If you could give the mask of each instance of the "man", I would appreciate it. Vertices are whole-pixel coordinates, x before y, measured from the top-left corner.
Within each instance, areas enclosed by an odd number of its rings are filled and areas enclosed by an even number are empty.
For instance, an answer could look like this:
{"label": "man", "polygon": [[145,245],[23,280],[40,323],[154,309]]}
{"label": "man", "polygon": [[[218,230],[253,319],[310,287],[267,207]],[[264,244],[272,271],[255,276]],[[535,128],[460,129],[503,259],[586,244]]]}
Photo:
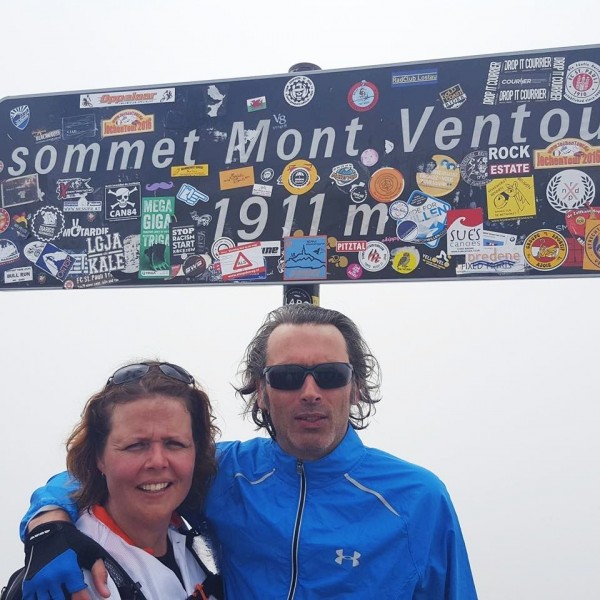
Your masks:
{"label": "man", "polygon": [[[339,312],[304,304],[284,306],[271,312],[246,350],[240,393],[246,399],[247,411],[259,427],[267,430],[272,438],[257,438],[244,442],[219,443],[219,469],[202,514],[183,515],[196,527],[205,521],[213,534],[218,562],[224,578],[227,597],[236,600],[266,598],[295,600],[341,598],[412,600],[476,600],[476,593],[458,520],[445,487],[434,474],[381,451],[364,447],[355,430],[364,428],[379,398],[379,366],[354,323]],[[70,543],[62,541],[46,552],[46,539],[29,556],[43,555],[26,577],[28,589],[35,589],[39,577],[41,590],[57,568]],[[61,506],[76,514],[55,484],[37,491],[25,521],[42,507]],[[86,590],[71,584],[74,600],[86,600]],[[72,559],[63,570],[75,582]]]}

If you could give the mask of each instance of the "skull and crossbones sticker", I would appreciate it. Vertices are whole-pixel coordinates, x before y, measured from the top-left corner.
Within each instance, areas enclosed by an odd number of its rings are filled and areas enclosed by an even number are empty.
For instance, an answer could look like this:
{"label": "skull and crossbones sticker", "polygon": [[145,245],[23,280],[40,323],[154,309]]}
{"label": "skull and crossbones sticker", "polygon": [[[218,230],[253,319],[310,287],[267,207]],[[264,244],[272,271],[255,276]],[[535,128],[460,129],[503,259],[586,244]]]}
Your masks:
{"label": "skull and crossbones sticker", "polygon": [[136,187],[130,189],[126,187],[121,187],[113,191],[109,188],[108,193],[116,197],[116,202],[110,206],[112,210],[117,207],[122,209],[135,206],[134,202],[129,199],[132,194],[138,191]]}

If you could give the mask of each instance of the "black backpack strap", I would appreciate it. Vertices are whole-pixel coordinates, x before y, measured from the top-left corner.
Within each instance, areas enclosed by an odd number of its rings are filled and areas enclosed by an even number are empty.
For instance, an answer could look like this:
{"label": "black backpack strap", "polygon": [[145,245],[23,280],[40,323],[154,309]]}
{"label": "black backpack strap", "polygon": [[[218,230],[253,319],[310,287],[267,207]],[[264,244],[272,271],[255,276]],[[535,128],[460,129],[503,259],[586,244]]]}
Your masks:
{"label": "black backpack strap", "polygon": [[25,573],[25,567],[21,567],[11,575],[5,587],[3,587],[0,593],[0,600],[22,600],[22,584]]}
{"label": "black backpack strap", "polygon": [[111,556],[107,552],[107,556],[103,559],[107,570],[110,576],[113,580],[119,592],[121,600],[147,600],[143,594],[139,582],[135,582],[120,564]]}
{"label": "black backpack strap", "polygon": [[199,565],[206,575],[206,577],[202,584],[198,584],[194,593],[190,596],[188,600],[195,599],[207,599],[211,595],[218,600],[224,600],[224,594],[223,583],[221,575],[213,573],[204,563],[193,547],[194,538],[200,533],[195,529],[188,529],[181,528],[180,532],[186,536],[186,547],[191,553]]}

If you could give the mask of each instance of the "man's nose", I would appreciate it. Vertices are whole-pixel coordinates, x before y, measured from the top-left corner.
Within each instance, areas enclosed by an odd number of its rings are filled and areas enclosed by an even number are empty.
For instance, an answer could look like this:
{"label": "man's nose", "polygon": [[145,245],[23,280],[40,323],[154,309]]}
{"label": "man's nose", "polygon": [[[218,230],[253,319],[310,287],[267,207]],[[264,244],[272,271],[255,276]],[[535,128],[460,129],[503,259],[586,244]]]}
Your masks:
{"label": "man's nose", "polygon": [[301,390],[301,396],[302,400],[309,401],[315,401],[320,400],[322,395],[322,391],[312,374],[307,374],[304,380]]}

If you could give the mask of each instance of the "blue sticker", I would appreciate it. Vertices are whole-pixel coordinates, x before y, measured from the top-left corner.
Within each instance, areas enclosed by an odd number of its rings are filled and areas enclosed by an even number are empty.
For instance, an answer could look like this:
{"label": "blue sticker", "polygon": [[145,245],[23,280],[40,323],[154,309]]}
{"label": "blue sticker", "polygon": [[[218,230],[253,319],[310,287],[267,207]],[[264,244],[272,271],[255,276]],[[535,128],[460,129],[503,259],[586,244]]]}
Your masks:
{"label": "blue sticker", "polygon": [[326,269],[327,257],[327,240],[326,236],[313,236],[309,237],[289,237],[285,238],[284,249],[284,258],[285,264],[283,276],[286,281],[294,280],[298,281],[307,280],[321,280],[326,279],[327,275]]}
{"label": "blue sticker", "polygon": [[12,124],[20,130],[24,130],[29,123],[30,119],[30,110],[28,105],[22,105],[11,109],[10,113],[10,117]]}
{"label": "blue sticker", "polygon": [[31,242],[24,249],[25,256],[39,268],[51,275],[60,281],[65,281],[75,262],[75,258],[63,250],[52,244],[47,242]]}
{"label": "blue sticker", "polygon": [[449,203],[419,191],[415,190],[411,194],[407,202],[408,212],[404,218],[397,221],[396,235],[404,242],[422,243],[432,248],[437,247],[439,240],[446,232],[446,221],[447,213],[451,207]]}
{"label": "blue sticker", "polygon": [[198,201],[207,202],[209,201],[209,196],[200,191],[193,186],[185,182],[181,187],[176,196],[178,199],[191,206],[195,206]]}
{"label": "blue sticker", "polygon": [[436,84],[438,79],[438,72],[437,68],[431,68],[427,69],[418,69],[407,71],[397,71],[392,73],[392,87],[403,87],[428,84]]}

